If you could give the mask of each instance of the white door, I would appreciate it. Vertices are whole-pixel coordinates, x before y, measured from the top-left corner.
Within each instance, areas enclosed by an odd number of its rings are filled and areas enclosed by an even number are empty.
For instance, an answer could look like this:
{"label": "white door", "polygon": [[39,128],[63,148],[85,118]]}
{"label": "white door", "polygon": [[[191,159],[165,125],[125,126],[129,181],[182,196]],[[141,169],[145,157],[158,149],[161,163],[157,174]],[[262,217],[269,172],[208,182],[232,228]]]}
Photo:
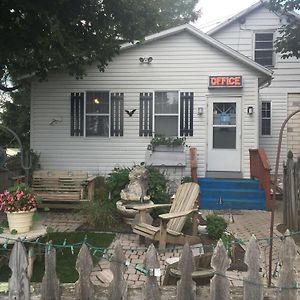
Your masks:
{"label": "white door", "polygon": [[241,171],[241,98],[231,98],[208,98],[208,152],[207,171],[229,171],[236,172]]}

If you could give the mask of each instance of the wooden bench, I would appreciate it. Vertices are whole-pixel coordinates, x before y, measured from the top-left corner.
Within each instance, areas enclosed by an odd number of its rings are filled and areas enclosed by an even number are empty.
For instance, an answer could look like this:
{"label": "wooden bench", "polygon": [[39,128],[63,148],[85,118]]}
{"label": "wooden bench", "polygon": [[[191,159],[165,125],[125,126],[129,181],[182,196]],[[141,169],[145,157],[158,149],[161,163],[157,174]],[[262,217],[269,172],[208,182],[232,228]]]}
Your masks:
{"label": "wooden bench", "polygon": [[54,171],[40,170],[33,173],[32,187],[33,191],[43,200],[37,207],[62,208],[73,208],[78,207],[78,204],[87,201],[93,200],[94,197],[95,177],[90,177],[86,172],[78,171]]}

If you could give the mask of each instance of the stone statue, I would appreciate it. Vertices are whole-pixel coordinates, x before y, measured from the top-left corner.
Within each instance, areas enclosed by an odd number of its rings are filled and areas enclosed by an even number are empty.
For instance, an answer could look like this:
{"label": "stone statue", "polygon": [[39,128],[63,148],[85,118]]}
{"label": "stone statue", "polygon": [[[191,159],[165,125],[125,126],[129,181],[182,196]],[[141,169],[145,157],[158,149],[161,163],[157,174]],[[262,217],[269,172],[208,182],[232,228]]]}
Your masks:
{"label": "stone statue", "polygon": [[148,174],[147,169],[143,166],[136,166],[130,171],[129,176],[130,183],[122,190],[120,194],[122,201],[147,201],[151,198],[147,196],[148,186]]}

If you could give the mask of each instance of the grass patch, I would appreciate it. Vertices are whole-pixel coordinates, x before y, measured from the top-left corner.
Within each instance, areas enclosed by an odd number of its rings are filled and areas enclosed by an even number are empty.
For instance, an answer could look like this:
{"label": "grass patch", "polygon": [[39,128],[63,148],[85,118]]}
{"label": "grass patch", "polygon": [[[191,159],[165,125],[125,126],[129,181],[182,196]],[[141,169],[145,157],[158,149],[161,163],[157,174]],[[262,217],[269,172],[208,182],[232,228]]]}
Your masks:
{"label": "grass patch", "polygon": [[[68,245],[78,243],[83,241],[86,235],[87,237],[87,243],[88,243],[96,247],[100,247],[107,248],[111,243],[114,237],[114,234],[101,233],[87,232],[89,233],[81,232],[52,232],[54,233],[49,233],[46,237],[40,240],[42,242],[46,242],[51,240],[53,244],[63,245],[65,238]],[[56,267],[57,275],[61,283],[74,282],[78,279],[78,274],[75,268],[76,261],[80,248],[78,247],[74,247],[74,255],[70,248],[62,248],[56,249]],[[44,263],[44,255],[42,259],[36,258],[34,265],[33,274],[31,282],[41,282],[43,277],[45,268]],[[6,265],[0,268],[0,281],[7,282],[11,274],[10,268]],[[100,260],[102,253],[98,252],[92,256],[94,264]],[[4,254],[1,250],[0,255]]]}

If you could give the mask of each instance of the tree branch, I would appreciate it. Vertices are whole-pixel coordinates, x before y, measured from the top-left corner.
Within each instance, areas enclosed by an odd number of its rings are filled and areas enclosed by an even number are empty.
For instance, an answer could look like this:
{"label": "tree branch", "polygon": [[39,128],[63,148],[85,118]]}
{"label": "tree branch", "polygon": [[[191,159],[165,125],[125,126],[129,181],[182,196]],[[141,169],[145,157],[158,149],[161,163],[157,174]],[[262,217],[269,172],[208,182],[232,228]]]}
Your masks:
{"label": "tree branch", "polygon": [[19,88],[20,88],[21,85],[17,85],[12,87],[6,87],[5,85],[1,84],[0,85],[0,90],[4,92],[11,92],[17,90]]}

